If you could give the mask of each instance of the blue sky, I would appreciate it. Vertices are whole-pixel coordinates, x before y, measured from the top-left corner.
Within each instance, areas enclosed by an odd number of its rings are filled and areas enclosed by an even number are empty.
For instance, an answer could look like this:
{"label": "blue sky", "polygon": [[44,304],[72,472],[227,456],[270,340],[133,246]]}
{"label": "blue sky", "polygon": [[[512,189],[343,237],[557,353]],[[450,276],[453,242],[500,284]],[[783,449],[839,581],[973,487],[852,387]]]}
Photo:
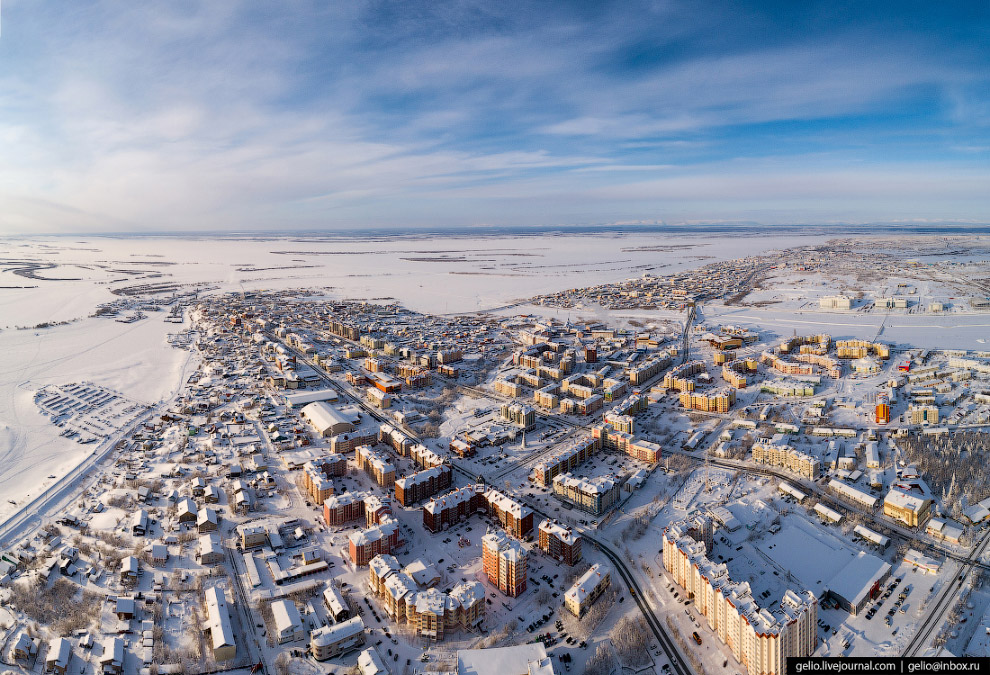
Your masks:
{"label": "blue sky", "polygon": [[4,0],[0,13],[0,233],[591,224],[621,222],[757,221],[772,224],[924,220],[990,222],[990,4],[973,2],[520,2],[305,2],[129,2]]}

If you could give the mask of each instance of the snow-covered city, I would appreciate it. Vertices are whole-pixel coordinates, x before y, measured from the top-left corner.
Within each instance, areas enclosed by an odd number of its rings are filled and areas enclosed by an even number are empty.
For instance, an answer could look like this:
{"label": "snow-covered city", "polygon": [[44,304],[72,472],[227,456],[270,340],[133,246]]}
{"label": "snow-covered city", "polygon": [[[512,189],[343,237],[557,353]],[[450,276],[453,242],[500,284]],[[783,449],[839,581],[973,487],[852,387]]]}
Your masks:
{"label": "snow-covered city", "polygon": [[[254,671],[304,673],[603,673],[782,672],[787,656],[988,655],[990,481],[981,466],[990,438],[990,349],[985,349],[990,237],[889,237],[866,242],[809,236],[784,249],[754,237],[744,258],[701,238],[702,259],[660,253],[599,274],[597,285],[556,291],[574,277],[543,280],[547,294],[522,297],[497,281],[517,270],[494,267],[473,306],[445,313],[416,280],[476,267],[475,240],[447,239],[447,258],[410,261],[406,250],[437,245],[428,239],[402,242],[376,264],[384,279],[355,274],[323,254],[342,245],[324,241],[292,253],[296,266],[257,278],[285,241],[202,241],[199,258],[174,241],[147,239],[8,241],[3,252],[8,289],[32,270],[20,301],[10,292],[6,316],[23,318],[0,332],[8,362],[3,380],[5,425],[0,571],[4,663],[16,670],[93,673]],[[532,252],[548,266],[595,248],[631,248],[637,238],[545,236],[486,242]],[[313,265],[328,285],[301,285],[295,269]],[[31,296],[43,289],[62,302],[45,310]],[[216,263],[218,248],[239,248],[237,262]]]}

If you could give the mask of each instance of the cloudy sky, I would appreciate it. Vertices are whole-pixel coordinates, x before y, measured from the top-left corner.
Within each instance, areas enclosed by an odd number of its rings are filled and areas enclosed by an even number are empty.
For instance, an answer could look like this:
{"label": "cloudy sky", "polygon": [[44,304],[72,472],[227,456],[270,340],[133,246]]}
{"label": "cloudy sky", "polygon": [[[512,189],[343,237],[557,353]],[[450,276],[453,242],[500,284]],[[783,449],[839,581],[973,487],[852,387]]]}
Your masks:
{"label": "cloudy sky", "polygon": [[372,1],[321,0],[165,2],[4,0],[0,14],[0,233],[584,224],[639,221],[745,220],[772,224],[917,220],[990,220],[990,5],[982,2],[654,2]]}

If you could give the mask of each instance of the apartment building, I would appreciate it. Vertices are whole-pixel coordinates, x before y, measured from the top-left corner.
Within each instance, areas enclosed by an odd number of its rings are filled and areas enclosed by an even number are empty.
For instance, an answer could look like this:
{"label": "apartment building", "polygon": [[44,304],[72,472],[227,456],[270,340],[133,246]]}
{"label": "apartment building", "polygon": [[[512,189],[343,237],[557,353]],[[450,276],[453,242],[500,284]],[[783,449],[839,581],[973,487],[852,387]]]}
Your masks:
{"label": "apartment building", "polygon": [[505,533],[498,531],[490,531],[482,538],[483,560],[483,569],[490,582],[505,594],[514,597],[519,595],[525,591],[527,583],[527,566],[528,554],[521,544],[509,538]]}
{"label": "apartment building", "polygon": [[595,454],[601,446],[599,441],[593,435],[572,442],[563,449],[554,453],[535,466],[531,478],[540,485],[545,487],[550,485],[555,477],[572,470]]}
{"label": "apartment building", "polygon": [[395,495],[400,504],[407,506],[435,495],[441,491],[449,488],[452,481],[452,469],[447,464],[420,471],[399,479],[395,481]]}
{"label": "apartment building", "polygon": [[938,424],[939,420],[939,410],[938,406],[932,405],[913,405],[909,407],[908,416],[911,424],[919,425],[926,424]]}
{"label": "apartment building", "polygon": [[826,296],[819,299],[820,308],[827,309],[840,309],[847,310],[852,308],[852,300],[850,297],[843,295],[839,295],[835,296]]}
{"label": "apartment building", "polygon": [[580,535],[574,532],[572,528],[564,526],[558,522],[547,519],[541,522],[538,529],[539,537],[539,548],[545,553],[556,560],[572,566],[581,560],[582,554],[582,539]]}
{"label": "apartment building", "polygon": [[578,478],[569,473],[565,473],[556,477],[553,481],[553,491],[555,495],[580,509],[595,515],[601,515],[610,509],[620,500],[620,486],[614,478],[607,476],[603,476],[592,479]]}
{"label": "apartment building", "polygon": [[378,442],[389,446],[399,455],[404,457],[408,455],[415,442],[403,433],[390,425],[385,424],[380,427],[377,438]]}
{"label": "apartment building", "polygon": [[485,591],[481,584],[473,581],[457,584],[445,595],[435,588],[421,589],[412,576],[402,571],[394,556],[375,556],[369,563],[369,586],[381,603],[383,611],[394,621],[414,626],[417,634],[435,641],[443,640],[447,632],[457,629],[476,629],[485,618]]}
{"label": "apartment building", "polygon": [[413,444],[409,451],[409,456],[420,466],[424,468],[430,468],[444,464],[445,458],[421,444]]}
{"label": "apartment building", "polygon": [[682,523],[674,523],[665,530],[663,536],[663,564],[674,580],[694,600],[696,609],[707,619],[708,626],[730,649],[737,660],[744,665],[750,675],[782,675],[785,671],[786,657],[809,656],[817,648],[817,600],[812,592],[785,591],[780,605],[773,611],[758,606],[747,582],[734,582],[730,579],[725,563],[715,564],[706,557],[708,549],[703,542],[695,540],[688,532],[692,527]]}
{"label": "apartment building", "polygon": [[700,361],[690,361],[667,372],[663,380],[662,385],[666,390],[685,391],[694,391],[695,387],[695,381],[690,377],[706,371],[706,366],[704,362]]}
{"label": "apartment building", "polygon": [[816,367],[812,364],[796,362],[783,359],[773,353],[764,351],[761,355],[760,360],[776,371],[786,375],[814,375]]}
{"label": "apartment building", "polygon": [[561,390],[559,384],[555,383],[534,391],[534,403],[541,408],[548,410],[552,410],[558,406],[560,398],[559,395]]}
{"label": "apartment building", "polygon": [[813,396],[815,393],[815,384],[807,382],[788,380],[775,380],[761,383],[760,390],[764,393],[771,393],[777,396],[784,396],[788,397],[797,396]]}
{"label": "apartment building", "polygon": [[392,487],[395,482],[395,467],[391,462],[389,457],[385,454],[368,445],[362,445],[355,448],[355,457],[358,468],[364,471],[375,479],[376,483],[385,488]]}
{"label": "apartment building", "polygon": [[535,412],[530,406],[519,404],[510,404],[506,403],[501,406],[500,411],[502,419],[524,429],[532,429],[535,425]]}
{"label": "apartment building", "polygon": [[596,600],[610,585],[610,568],[600,563],[596,563],[578,579],[574,583],[564,594],[564,607],[576,617],[582,617]]}
{"label": "apartment building", "polygon": [[494,489],[490,489],[483,495],[489,512],[495,519],[499,521],[506,532],[519,539],[525,538],[532,532],[534,515],[531,508],[514,499]]}
{"label": "apartment building", "polygon": [[788,445],[777,444],[762,441],[754,444],[752,450],[752,456],[753,460],[760,463],[784,468],[810,480],[817,480],[821,471],[820,460],[806,453],[799,451]]}
{"label": "apartment building", "polygon": [[361,491],[346,493],[332,496],[323,502],[324,518],[327,525],[331,527],[340,526],[347,522],[364,516],[364,503],[369,494]]}
{"label": "apartment building", "polygon": [[727,413],[736,400],[736,393],[734,389],[727,388],[706,392],[682,392],[679,397],[681,405],[687,409],[709,412]]}
{"label": "apartment building", "polygon": [[653,464],[659,461],[661,454],[661,448],[657,443],[636,439],[630,434],[615,430],[611,425],[600,425],[592,428],[592,436],[603,448],[622,452],[635,459]]}
{"label": "apartment building", "polygon": [[497,379],[493,386],[496,392],[506,396],[515,397],[521,396],[523,392],[522,385],[516,382],[503,379]]}
{"label": "apartment building", "polygon": [[467,486],[454,490],[439,497],[432,498],[423,508],[423,523],[425,528],[431,532],[435,533],[440,531],[444,528],[472,515],[480,510],[487,510],[487,505],[484,494],[485,486],[481,484]]}
{"label": "apartment building", "polygon": [[885,360],[889,358],[890,354],[890,346],[883,343],[852,339],[853,340],[838,340],[835,344],[837,357],[841,359],[854,359],[866,357],[871,353],[881,359]]}
{"label": "apartment building", "polygon": [[387,517],[382,523],[363,530],[351,533],[348,537],[349,543],[349,555],[353,564],[357,566],[367,565],[371,559],[380,554],[389,554],[405,543],[402,537],[398,521]]}
{"label": "apartment building", "polygon": [[644,383],[656,376],[671,365],[672,361],[671,357],[666,354],[652,358],[640,365],[629,369],[628,376],[630,384],[636,386]]}

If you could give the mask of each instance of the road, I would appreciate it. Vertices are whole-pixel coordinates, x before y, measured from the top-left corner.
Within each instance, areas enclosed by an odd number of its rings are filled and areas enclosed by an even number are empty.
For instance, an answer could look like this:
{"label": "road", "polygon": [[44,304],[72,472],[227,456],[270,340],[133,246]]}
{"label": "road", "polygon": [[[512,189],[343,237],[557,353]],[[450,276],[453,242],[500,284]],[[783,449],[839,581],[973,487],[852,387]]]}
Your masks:
{"label": "road", "polygon": [[0,546],[9,547],[18,539],[47,520],[64,514],[63,506],[73,500],[97,481],[109,467],[117,444],[131,432],[150,418],[159,413],[163,404],[159,403],[105,440],[80,464],[6,520],[0,527]]}
{"label": "road", "polygon": [[930,643],[930,638],[943,623],[946,614],[960,597],[960,592],[973,568],[977,566],[986,567],[976,563],[990,544],[990,532],[987,532],[972,550],[970,554],[964,561],[956,577],[948,583],[939,595],[934,604],[930,604],[926,611],[926,615],[905,650],[902,656],[918,656]]}

